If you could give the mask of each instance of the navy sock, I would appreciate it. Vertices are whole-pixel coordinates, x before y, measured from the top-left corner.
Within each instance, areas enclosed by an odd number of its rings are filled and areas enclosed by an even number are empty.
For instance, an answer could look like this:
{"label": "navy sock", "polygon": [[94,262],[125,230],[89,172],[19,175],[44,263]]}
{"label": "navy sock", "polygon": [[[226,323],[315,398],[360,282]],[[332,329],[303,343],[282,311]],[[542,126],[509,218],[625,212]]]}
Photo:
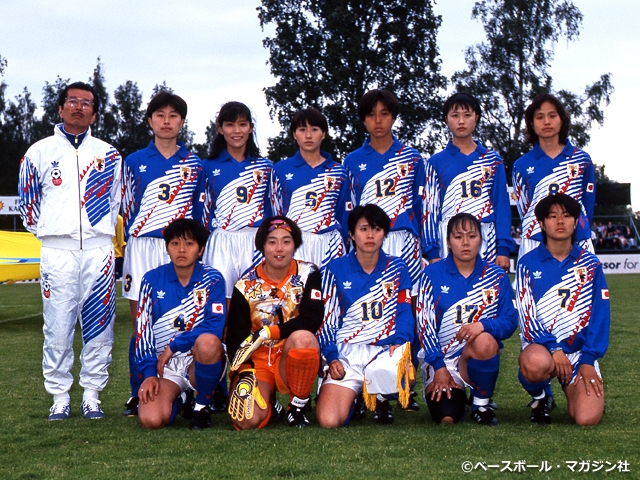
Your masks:
{"label": "navy sock", "polygon": [[221,377],[217,388],[219,388],[226,398],[227,397],[229,396],[227,381],[227,376],[226,372],[224,372]]}
{"label": "navy sock", "polygon": [[520,382],[523,387],[532,397],[536,398],[540,398],[544,394],[546,387],[550,385],[550,379],[539,383],[533,383],[526,380],[519,369],[518,372],[518,377]]}
{"label": "navy sock", "polygon": [[467,366],[467,371],[472,388],[471,393],[474,398],[489,399],[493,395],[499,372],[499,355],[497,354],[486,360],[480,360],[473,358],[470,359]]}
{"label": "navy sock", "polygon": [[203,364],[194,360],[195,366],[195,376],[197,388],[196,403],[203,405],[209,405],[213,399],[213,395],[221,377],[223,362],[219,361],[213,364]]}
{"label": "navy sock", "polygon": [[172,409],[168,425],[171,425],[174,421],[178,413],[179,409],[183,402],[181,396],[178,396],[174,401],[172,404]]}
{"label": "navy sock", "polygon": [[128,361],[129,361],[130,384],[131,390],[131,397],[138,397],[138,392],[143,380],[141,372],[139,371],[135,362],[135,335],[132,335],[130,340]]}
{"label": "navy sock", "polygon": [[551,386],[551,382],[550,381],[544,389],[545,395],[549,397],[553,397],[553,394]]}

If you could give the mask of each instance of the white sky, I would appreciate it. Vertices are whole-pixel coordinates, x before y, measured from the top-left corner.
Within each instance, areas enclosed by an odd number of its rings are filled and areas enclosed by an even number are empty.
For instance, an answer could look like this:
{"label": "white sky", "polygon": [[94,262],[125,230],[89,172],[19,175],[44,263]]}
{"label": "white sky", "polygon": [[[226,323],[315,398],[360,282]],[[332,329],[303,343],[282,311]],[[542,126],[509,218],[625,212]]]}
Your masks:
{"label": "white sky", "polygon": [[[165,82],[187,101],[189,108],[188,121],[198,143],[204,141],[205,128],[223,103],[232,100],[242,101],[250,107],[255,117],[259,143],[265,151],[268,138],[277,134],[280,129],[269,117],[262,89],[275,83],[269,72],[268,53],[262,46],[262,39],[273,32],[260,30],[256,9],[258,1],[185,0],[181,2],[158,0],[96,0],[90,1],[3,0],[0,4],[0,55],[9,61],[3,80],[8,84],[7,97],[12,100],[26,86],[39,105],[45,80],[53,83],[58,75],[64,79],[86,81],[91,75],[100,55],[109,94],[128,79],[137,82],[146,103],[155,84]],[[637,64],[640,48],[640,31],[637,27],[640,5],[636,0],[573,0],[585,17],[578,42],[559,42],[551,71],[555,88],[580,92],[604,73],[611,72],[615,91],[610,105],[605,110],[605,125],[592,129],[592,141],[586,148],[596,164],[606,164],[606,172],[611,179],[632,184],[632,201],[636,210],[640,209],[640,160],[627,152],[627,140],[639,134],[631,112],[640,111],[640,69]],[[434,10],[444,18],[438,38],[443,74],[447,76],[465,67],[463,50],[468,46],[483,40],[484,34],[480,22],[469,19],[474,0],[440,0]]]}

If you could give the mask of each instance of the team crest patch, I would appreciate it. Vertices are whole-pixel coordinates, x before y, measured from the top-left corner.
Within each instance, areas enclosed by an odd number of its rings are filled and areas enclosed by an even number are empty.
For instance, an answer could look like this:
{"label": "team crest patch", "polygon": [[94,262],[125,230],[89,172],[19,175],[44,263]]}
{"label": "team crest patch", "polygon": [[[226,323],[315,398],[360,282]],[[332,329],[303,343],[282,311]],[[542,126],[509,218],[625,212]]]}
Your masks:
{"label": "team crest patch", "polygon": [[574,269],[574,275],[577,282],[582,285],[586,283],[588,279],[588,271],[586,267],[577,267],[575,268]]}
{"label": "team crest patch", "polygon": [[325,176],[324,179],[324,183],[325,191],[328,191],[333,190],[336,184],[336,181],[335,177],[329,176]]}
{"label": "team crest patch", "polygon": [[96,156],[94,159],[94,168],[97,172],[102,173],[105,171],[105,165],[106,167],[105,159]]}
{"label": "team crest patch", "polygon": [[48,273],[43,273],[41,279],[41,283],[42,293],[45,298],[49,299],[51,294],[50,285],[49,281],[48,280]]}
{"label": "team crest patch", "polygon": [[488,166],[482,166],[482,176],[485,181],[489,180],[492,174],[492,167]]}
{"label": "team crest patch", "polygon": [[51,164],[53,168],[52,168],[51,172],[52,182],[54,186],[59,186],[62,184],[61,171],[59,167],[59,162],[55,161],[54,160]]}
{"label": "team crest patch", "polygon": [[290,297],[292,299],[293,303],[297,305],[301,302],[303,295],[303,287],[298,286],[296,287],[291,287],[289,291]]}
{"label": "team crest patch", "polygon": [[491,305],[495,302],[496,298],[496,294],[495,289],[483,289],[482,291],[482,295],[483,303],[486,305]]}
{"label": "team crest patch", "polygon": [[183,180],[186,181],[191,177],[192,168],[188,166],[180,166],[180,175]]}
{"label": "team crest patch", "polygon": [[387,300],[389,300],[393,295],[395,291],[395,287],[394,282],[382,282],[382,289],[383,297]]}
{"label": "team crest patch", "polygon": [[253,179],[255,184],[261,184],[264,178],[264,172],[261,170],[254,170],[253,173]]}
{"label": "team crest patch", "polygon": [[574,179],[577,178],[580,170],[580,168],[578,164],[568,164],[567,167],[567,174],[570,179]]}
{"label": "team crest patch", "polygon": [[406,177],[408,175],[409,171],[408,164],[404,163],[398,163],[396,169],[397,167],[397,175],[402,178]]}
{"label": "team crest patch", "polygon": [[206,304],[207,300],[207,290],[205,289],[196,289],[192,292],[194,304],[198,307],[202,307]]}

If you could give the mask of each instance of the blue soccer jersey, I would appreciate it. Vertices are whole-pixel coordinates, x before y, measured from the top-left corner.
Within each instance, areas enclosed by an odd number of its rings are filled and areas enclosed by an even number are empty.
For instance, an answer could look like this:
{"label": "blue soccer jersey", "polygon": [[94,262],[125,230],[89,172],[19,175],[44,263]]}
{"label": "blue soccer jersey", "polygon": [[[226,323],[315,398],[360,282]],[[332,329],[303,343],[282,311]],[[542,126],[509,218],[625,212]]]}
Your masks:
{"label": "blue soccer jersey", "polygon": [[569,195],[581,203],[581,212],[576,232],[577,241],[591,239],[591,225],[595,203],[595,191],[596,179],[594,166],[588,154],[582,150],[574,147],[568,140],[563,150],[554,160],[548,157],[536,142],[531,151],[516,161],[513,168],[513,181],[514,193],[518,210],[522,223],[522,238],[542,241],[542,237],[539,224],[535,216],[534,209],[539,201],[551,194],[562,193]]}
{"label": "blue soccer jersey", "polygon": [[497,255],[508,256],[515,248],[515,243],[511,236],[511,214],[504,163],[498,153],[488,149],[478,143],[476,150],[469,155],[462,154],[459,148],[450,142],[444,150],[434,155],[427,161],[426,172],[427,179],[426,190],[425,244],[424,248],[429,259],[440,257],[440,251],[446,241],[441,235],[440,222],[446,222],[456,214],[464,212],[475,216],[482,223],[495,225],[485,247],[484,260],[493,261]]}
{"label": "blue soccer jersey", "polygon": [[364,271],[353,252],[344,257],[332,260],[322,272],[323,292],[325,306],[324,321],[318,333],[318,337],[322,354],[328,363],[338,359],[338,344],[399,345],[412,341],[415,323],[411,307],[411,282],[406,264],[403,260],[380,251],[378,263],[373,272],[369,274]]}
{"label": "blue soccer jersey", "polygon": [[125,160],[122,210],[125,228],[125,237],[156,237],[161,238],[164,228],[177,218],[201,218],[200,183],[202,180],[202,166],[199,158],[188,151],[182,142],[178,142],[178,151],[168,159],[161,154],[152,140],[149,146],[130,155]]}
{"label": "blue soccer jersey", "polygon": [[424,159],[415,149],[405,146],[396,139],[386,153],[380,154],[369,145],[371,140],[367,139],[362,147],[349,154],[346,158],[344,164],[349,173],[355,205],[376,204],[386,212],[391,221],[390,231],[409,230],[416,238],[421,238],[422,225],[425,212],[425,183],[426,179]]}
{"label": "blue soccer jersey", "polygon": [[351,195],[348,175],[346,170],[343,166],[332,159],[331,155],[326,152],[321,152],[322,157],[327,159],[317,167],[312,167],[306,162],[298,151],[293,157],[275,164],[272,177],[272,197],[273,214],[278,215],[284,215],[296,222],[303,232],[320,234],[335,230],[339,230],[345,240],[348,234],[347,219],[351,204]]}
{"label": "blue soccer jersey", "polygon": [[225,323],[226,308],[225,287],[224,280],[218,271],[210,267],[197,262],[188,286],[182,286],[176,274],[173,264],[163,265],[146,273],[142,280],[138,305],[135,348],[135,362],[145,378],[157,375],[157,358],[169,345],[175,357],[188,355],[199,335],[206,333],[214,334],[221,340]]}
{"label": "blue soccer jersey", "polygon": [[247,157],[241,163],[234,159],[225,149],[216,159],[203,161],[204,179],[203,183],[204,195],[203,217],[202,222],[205,227],[212,231],[218,228],[231,231],[239,230],[246,227],[259,227],[263,219],[271,216],[270,189],[270,181],[273,164],[268,159]]}
{"label": "blue soccer jersey", "polygon": [[420,339],[425,352],[425,362],[431,365],[436,370],[445,366],[445,360],[453,359],[460,356],[467,341],[458,342],[455,338],[459,329],[466,323],[481,322],[485,331],[499,341],[509,338],[516,329],[518,322],[513,293],[507,273],[501,268],[492,263],[487,263],[477,256],[475,268],[467,279],[461,275],[451,254],[446,259],[427,266],[424,270],[420,279],[417,309],[416,308]]}
{"label": "blue soccer jersey", "polygon": [[540,245],[522,257],[518,263],[516,275],[516,296],[518,308],[521,335],[523,342],[542,344],[551,351],[561,348],[565,353],[582,352],[581,363],[591,365],[599,358],[603,357],[608,347],[610,320],[609,293],[602,267],[596,256],[575,245],[568,256],[561,263],[551,255],[544,244]]}

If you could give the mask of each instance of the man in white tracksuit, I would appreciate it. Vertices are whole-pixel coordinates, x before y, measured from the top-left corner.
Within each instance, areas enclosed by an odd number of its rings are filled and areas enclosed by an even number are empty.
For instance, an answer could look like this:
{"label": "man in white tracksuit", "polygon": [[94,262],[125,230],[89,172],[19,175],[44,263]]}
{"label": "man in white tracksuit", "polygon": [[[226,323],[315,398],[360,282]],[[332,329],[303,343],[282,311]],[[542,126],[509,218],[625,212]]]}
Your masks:
{"label": "man in white tracksuit", "polygon": [[70,391],[73,381],[71,370],[74,360],[73,341],[76,319],[81,321],[83,344],[81,356],[80,384],[84,389],[81,411],[84,418],[97,419],[105,417],[97,395],[106,386],[111,358],[115,312],[115,258],[111,239],[115,231],[121,196],[121,156],[114,147],[92,136],[89,127],[94,123],[99,100],[90,85],[78,82],[65,87],[59,99],[59,114],[63,122],[54,128],[54,135],[40,141],[31,146],[21,161],[19,182],[20,212],[25,227],[42,241],[41,260],[41,283],[44,325],[43,370],[46,391],[54,396],[48,420],[64,420],[70,417]]}

